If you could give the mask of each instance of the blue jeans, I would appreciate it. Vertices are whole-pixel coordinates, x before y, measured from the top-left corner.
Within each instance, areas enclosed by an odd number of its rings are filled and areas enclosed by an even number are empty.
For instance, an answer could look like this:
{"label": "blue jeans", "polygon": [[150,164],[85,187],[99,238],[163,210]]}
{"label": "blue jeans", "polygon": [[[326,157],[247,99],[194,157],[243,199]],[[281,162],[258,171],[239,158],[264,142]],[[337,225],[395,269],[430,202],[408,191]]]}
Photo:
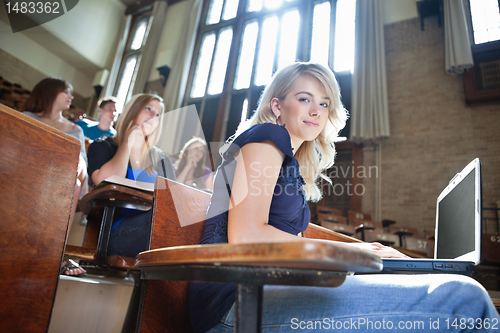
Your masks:
{"label": "blue jeans", "polygon": [[134,257],[141,252],[148,250],[148,242],[150,231],[152,209],[147,211],[137,213],[127,216],[113,231],[110,238],[108,249],[108,255],[116,255],[135,258]]}
{"label": "blue jeans", "polygon": [[[394,275],[378,274],[348,276],[343,284],[337,288],[272,286],[264,286],[263,315],[263,332],[316,332],[320,331],[365,332],[389,332],[393,331],[422,332],[500,331],[499,315],[484,288],[474,280],[466,276],[441,274],[425,275]],[[208,332],[233,332],[234,314],[234,304],[224,318]],[[480,324],[483,328],[475,331]]]}

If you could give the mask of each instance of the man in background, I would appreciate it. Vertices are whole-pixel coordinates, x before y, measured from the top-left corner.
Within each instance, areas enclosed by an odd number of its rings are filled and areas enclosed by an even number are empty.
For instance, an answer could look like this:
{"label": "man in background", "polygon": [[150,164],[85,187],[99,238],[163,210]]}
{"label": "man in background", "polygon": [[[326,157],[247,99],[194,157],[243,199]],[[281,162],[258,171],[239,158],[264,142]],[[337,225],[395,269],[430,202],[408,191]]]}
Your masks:
{"label": "man in background", "polygon": [[87,119],[82,119],[75,122],[78,125],[83,129],[85,137],[89,138],[92,141],[98,138],[105,136],[112,136],[116,134],[116,130],[112,126],[115,120],[116,114],[116,97],[105,97],[100,99],[97,104],[99,109],[98,110],[100,115],[99,122],[94,121]]}

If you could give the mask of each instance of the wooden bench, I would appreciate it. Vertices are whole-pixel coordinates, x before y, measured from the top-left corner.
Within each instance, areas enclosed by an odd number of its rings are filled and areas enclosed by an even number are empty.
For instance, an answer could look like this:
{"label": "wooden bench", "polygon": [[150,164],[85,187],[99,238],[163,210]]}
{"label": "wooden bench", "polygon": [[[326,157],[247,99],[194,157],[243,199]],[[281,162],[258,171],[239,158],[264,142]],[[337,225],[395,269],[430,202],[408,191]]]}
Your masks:
{"label": "wooden bench", "polygon": [[434,240],[423,239],[418,237],[408,237],[408,236],[404,238],[404,242],[401,246],[406,249],[411,251],[416,254],[422,257],[430,258],[434,258]]}
{"label": "wooden bench", "polygon": [[348,213],[348,223],[351,225],[355,225],[355,221],[353,220],[364,220],[371,221],[371,216],[370,214],[366,214],[358,211],[349,210]]}
{"label": "wooden bench", "polygon": [[2,274],[0,312],[0,327],[3,332],[47,332],[67,235],[70,215],[75,187],[80,148],[80,141],[51,127],[26,116],[19,112],[0,105],[0,208],[1,224],[0,241],[3,259],[0,264]]}
{"label": "wooden bench", "polygon": [[362,240],[366,242],[378,242],[384,245],[393,247],[396,246],[400,246],[399,241],[399,237],[396,235],[388,233],[386,233],[384,229],[379,227],[369,230],[364,230],[363,238]]}
{"label": "wooden bench", "polygon": [[319,222],[321,226],[330,230],[346,235],[351,236],[355,235],[355,230],[354,226],[349,225],[341,223],[333,222],[329,220],[320,220]]}
{"label": "wooden bench", "polygon": [[339,216],[342,216],[342,213],[340,209],[333,208],[325,206],[320,206],[319,204],[316,208],[316,213],[319,214],[327,214]]}
{"label": "wooden bench", "polygon": [[496,264],[500,263],[500,234],[496,233],[497,234],[491,233],[482,234],[483,256],[483,261],[487,263],[492,263]]}
{"label": "wooden bench", "polygon": [[324,221],[328,221],[334,223],[339,223],[347,225],[347,218],[343,216],[339,215],[329,214],[318,213],[317,215],[318,219],[317,218],[318,222]]}

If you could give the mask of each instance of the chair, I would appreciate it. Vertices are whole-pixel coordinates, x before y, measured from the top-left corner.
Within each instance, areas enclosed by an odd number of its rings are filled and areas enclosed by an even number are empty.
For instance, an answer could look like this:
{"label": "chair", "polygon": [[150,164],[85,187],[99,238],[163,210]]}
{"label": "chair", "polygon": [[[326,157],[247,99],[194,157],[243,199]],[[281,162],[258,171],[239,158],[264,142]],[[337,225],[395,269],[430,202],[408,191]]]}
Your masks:
{"label": "chair", "polygon": [[350,210],[348,212],[348,222],[350,225],[354,225],[355,223],[354,219],[355,220],[364,220],[371,221],[371,215],[356,211]]}
{"label": "chair", "polygon": [[434,241],[420,238],[413,236],[409,237],[407,235],[404,239],[405,242],[403,247],[424,257],[430,258],[434,258]]}
{"label": "chair", "polygon": [[[138,329],[142,332],[170,332],[181,333],[190,331],[188,304],[188,281],[196,281],[234,283],[238,284],[237,311],[237,321],[236,326],[238,332],[258,332],[260,327],[259,321],[261,308],[262,286],[267,284],[325,286],[336,287],[343,282],[347,271],[375,272],[381,269],[381,261],[373,255],[338,244],[315,241],[297,242],[245,244],[222,244],[198,245],[202,235],[206,209],[210,201],[209,194],[163,178],[158,177],[155,186],[155,195],[151,236],[151,249],[136,256],[136,267],[140,269],[143,283]],[[309,238],[327,239],[348,242],[359,242],[359,240],[311,224],[302,236]]]}
{"label": "chair", "polygon": [[80,142],[72,137],[0,104],[0,217],[0,241],[3,259],[0,264],[0,270],[3,274],[0,289],[2,300],[0,304],[0,326],[3,332],[47,332],[56,290],[68,230],[69,220],[76,180]]}
{"label": "chair", "polygon": [[418,237],[418,229],[409,227],[405,227],[393,225],[388,226],[390,232],[399,236],[401,246],[404,247],[408,247],[406,243],[406,238],[409,237],[413,236]]}
{"label": "chair", "polygon": [[126,271],[134,280],[134,285],[122,332],[134,332],[137,319],[138,308],[141,291],[141,285],[139,272],[134,266],[134,258],[118,256],[108,256],[108,247],[111,233],[111,229],[115,214],[117,208],[128,208],[146,211],[152,208],[153,204],[153,193],[132,188],[116,184],[108,184],[94,189],[84,196],[80,201],[79,205],[82,212],[87,215],[87,224],[84,242],[82,247],[67,245],[65,251],[65,257],[70,258],[76,258],[95,265],[101,269],[112,271]]}
{"label": "chair", "polygon": [[319,214],[320,213],[325,214],[329,214],[333,215],[342,216],[342,213],[340,209],[332,208],[326,206],[322,206],[318,205],[316,208],[316,212]]}

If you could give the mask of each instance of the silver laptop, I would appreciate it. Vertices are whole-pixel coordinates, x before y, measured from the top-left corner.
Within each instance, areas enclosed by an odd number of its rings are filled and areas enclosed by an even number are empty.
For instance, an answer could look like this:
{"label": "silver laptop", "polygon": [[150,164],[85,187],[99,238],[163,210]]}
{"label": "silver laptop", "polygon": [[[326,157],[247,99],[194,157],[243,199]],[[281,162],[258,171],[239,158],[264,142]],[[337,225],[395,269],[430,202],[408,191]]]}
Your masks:
{"label": "silver laptop", "polygon": [[383,273],[453,273],[471,275],[474,271],[474,266],[480,263],[481,255],[481,212],[482,208],[481,193],[481,177],[480,160],[476,158],[451,180],[448,185],[437,198],[435,237],[434,259],[383,259]]}

